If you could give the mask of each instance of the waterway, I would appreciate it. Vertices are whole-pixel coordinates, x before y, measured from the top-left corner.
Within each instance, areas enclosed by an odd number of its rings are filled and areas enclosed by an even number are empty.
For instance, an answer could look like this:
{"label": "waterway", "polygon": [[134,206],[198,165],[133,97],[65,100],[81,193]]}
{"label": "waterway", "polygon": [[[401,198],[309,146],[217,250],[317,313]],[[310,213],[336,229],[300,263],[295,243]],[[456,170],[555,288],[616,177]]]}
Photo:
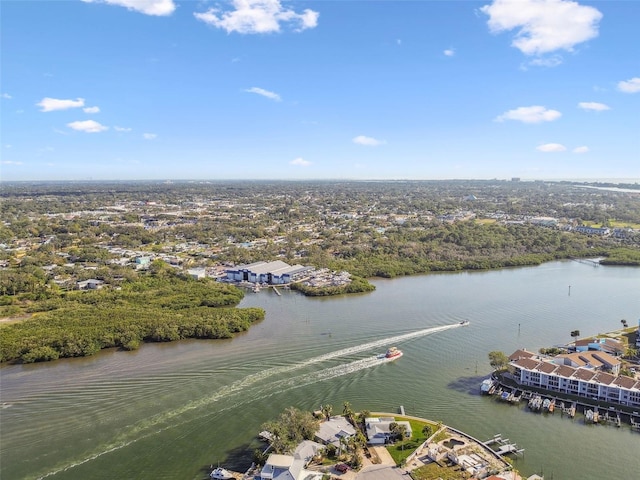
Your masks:
{"label": "waterway", "polygon": [[[402,404],[407,414],[438,420],[486,441],[498,432],[525,450],[524,457],[515,461],[521,473],[543,473],[547,479],[637,478],[640,467],[640,433],[603,425],[585,425],[582,420],[530,413],[522,406],[507,405],[477,394],[480,383],[490,372],[486,353],[497,349],[509,354],[517,348],[537,349],[571,341],[570,331],[578,329],[583,336],[618,329],[623,318],[635,326],[640,316],[640,269],[596,266],[566,260],[540,266],[485,272],[438,274],[375,281],[376,291],[368,294],[327,298],[308,298],[291,291],[248,293],[240,306],[261,306],[267,311],[265,320],[231,341],[193,341],[148,345],[135,352],[108,351],[90,358],[0,368],[0,478],[5,479],[204,479],[210,464],[241,470],[249,466],[253,449],[260,446],[255,438],[263,423],[275,418],[288,406],[311,410],[329,402],[339,414],[346,400],[357,410],[395,412]],[[393,344],[403,350],[405,356],[391,363],[375,358]],[[455,325],[465,320],[472,322],[468,327]]]}

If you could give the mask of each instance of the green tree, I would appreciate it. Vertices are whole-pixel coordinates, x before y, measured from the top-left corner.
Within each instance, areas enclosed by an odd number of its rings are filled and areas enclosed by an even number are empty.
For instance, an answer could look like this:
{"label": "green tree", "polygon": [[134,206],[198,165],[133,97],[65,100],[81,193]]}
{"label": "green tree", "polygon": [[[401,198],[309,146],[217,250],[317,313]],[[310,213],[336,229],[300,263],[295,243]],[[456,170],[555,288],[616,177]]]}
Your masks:
{"label": "green tree", "polygon": [[504,370],[508,364],[509,360],[507,356],[502,352],[500,351],[493,351],[488,354],[490,366],[496,370]]}
{"label": "green tree", "polygon": [[262,428],[272,434],[271,444],[272,448],[275,453],[286,453],[292,451],[298,444],[304,440],[312,440],[319,427],[318,420],[309,412],[304,412],[293,407],[289,407],[281,414],[277,420],[263,424]]}

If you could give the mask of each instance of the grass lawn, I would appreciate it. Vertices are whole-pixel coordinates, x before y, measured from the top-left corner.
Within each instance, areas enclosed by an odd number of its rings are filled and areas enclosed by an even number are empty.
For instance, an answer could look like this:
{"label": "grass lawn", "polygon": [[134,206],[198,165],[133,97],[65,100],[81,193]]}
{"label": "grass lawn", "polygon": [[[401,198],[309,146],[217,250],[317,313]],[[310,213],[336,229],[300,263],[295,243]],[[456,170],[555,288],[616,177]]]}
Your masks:
{"label": "grass lawn", "polygon": [[428,438],[422,433],[424,426],[429,425],[432,429],[433,434],[438,428],[438,424],[434,422],[425,422],[406,417],[396,416],[396,421],[409,421],[412,430],[412,434],[411,438],[401,441],[396,442],[392,445],[386,447],[393,458],[397,465],[399,465]]}
{"label": "grass lawn", "polygon": [[435,463],[431,463],[416,469],[411,472],[411,477],[415,480],[436,480],[440,479],[445,480],[458,480],[468,478],[467,472],[463,472],[457,467],[442,467]]}

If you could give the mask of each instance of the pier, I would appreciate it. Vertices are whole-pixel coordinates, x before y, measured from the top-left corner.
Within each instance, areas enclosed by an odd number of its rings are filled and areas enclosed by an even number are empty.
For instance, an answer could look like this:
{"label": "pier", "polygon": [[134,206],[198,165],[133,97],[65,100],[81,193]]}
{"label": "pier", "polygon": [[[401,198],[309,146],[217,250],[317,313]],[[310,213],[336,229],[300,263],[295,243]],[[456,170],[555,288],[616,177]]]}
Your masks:
{"label": "pier", "polygon": [[519,449],[515,443],[509,443],[509,439],[503,439],[501,434],[496,434],[494,437],[482,443],[487,447],[491,449],[500,456],[504,456],[510,454],[517,456],[519,455],[523,455],[524,449]]}

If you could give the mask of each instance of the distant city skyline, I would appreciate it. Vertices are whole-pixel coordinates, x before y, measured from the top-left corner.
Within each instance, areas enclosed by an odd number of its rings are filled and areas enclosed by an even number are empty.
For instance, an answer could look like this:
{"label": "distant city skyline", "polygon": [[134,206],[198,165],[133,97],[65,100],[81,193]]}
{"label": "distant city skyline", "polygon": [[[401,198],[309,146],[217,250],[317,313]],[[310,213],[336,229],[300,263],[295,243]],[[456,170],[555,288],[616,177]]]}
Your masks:
{"label": "distant city skyline", "polygon": [[0,95],[0,181],[95,180],[179,180],[448,179],[639,180],[640,176],[640,39],[640,2],[545,0],[392,1],[380,0],[314,1],[245,0],[211,1],[149,0],[77,0],[57,1],[2,1]]}

